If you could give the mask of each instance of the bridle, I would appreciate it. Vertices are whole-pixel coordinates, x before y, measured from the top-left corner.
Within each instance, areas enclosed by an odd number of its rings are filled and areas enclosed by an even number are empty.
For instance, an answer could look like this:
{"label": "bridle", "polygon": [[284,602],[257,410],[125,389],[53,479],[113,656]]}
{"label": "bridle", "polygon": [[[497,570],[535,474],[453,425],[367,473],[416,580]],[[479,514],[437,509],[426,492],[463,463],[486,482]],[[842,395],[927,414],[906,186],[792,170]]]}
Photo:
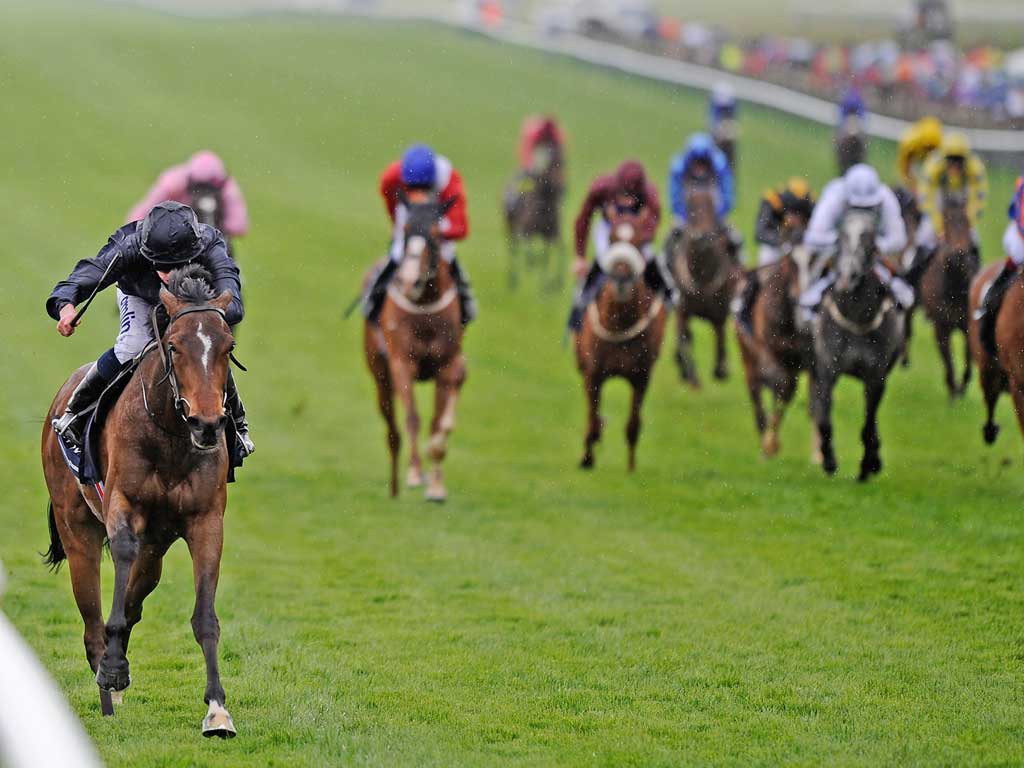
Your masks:
{"label": "bridle", "polygon": [[[185,307],[171,316],[160,339],[153,342],[143,351],[143,357],[154,347],[158,350],[164,370],[163,374],[154,384],[158,386],[166,381],[171,387],[175,411],[186,425],[191,406],[188,400],[182,396],[172,356],[167,349],[165,339],[172,325],[179,319],[189,314],[213,312],[226,322],[226,313],[220,308],[212,305],[205,304]],[[144,379],[140,376],[144,407],[147,413],[154,422],[159,424],[156,416],[150,408]],[[157,312],[158,306],[154,306],[151,315],[151,327],[156,331],[158,324]],[[241,370],[248,370],[235,357],[232,351],[228,358]],[[226,403],[226,391],[224,397]]]}

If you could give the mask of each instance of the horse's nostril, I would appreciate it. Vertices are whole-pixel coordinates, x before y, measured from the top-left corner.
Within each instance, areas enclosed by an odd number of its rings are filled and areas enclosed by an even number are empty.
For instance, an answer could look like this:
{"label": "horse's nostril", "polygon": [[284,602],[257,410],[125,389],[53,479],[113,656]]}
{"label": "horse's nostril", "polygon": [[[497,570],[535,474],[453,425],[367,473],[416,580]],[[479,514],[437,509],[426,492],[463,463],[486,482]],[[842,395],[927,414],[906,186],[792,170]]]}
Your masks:
{"label": "horse's nostril", "polygon": [[227,422],[227,414],[223,415],[217,420],[216,427],[218,430],[222,429],[226,426]]}
{"label": "horse's nostril", "polygon": [[189,416],[186,418],[186,422],[190,428],[194,430],[198,430],[202,429],[202,424],[201,420],[197,417],[193,416]]}

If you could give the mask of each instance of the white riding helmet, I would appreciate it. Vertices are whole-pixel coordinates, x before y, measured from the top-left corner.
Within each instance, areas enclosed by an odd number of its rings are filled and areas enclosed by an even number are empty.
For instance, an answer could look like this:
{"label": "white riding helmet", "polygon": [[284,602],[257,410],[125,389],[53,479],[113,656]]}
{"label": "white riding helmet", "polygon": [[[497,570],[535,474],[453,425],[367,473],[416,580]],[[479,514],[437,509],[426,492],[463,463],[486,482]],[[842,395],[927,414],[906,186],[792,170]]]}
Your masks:
{"label": "white riding helmet", "polygon": [[735,90],[731,84],[724,82],[718,82],[713,88],[711,95],[712,104],[718,107],[727,107],[736,104],[736,95]]}
{"label": "white riding helmet", "polygon": [[854,207],[870,208],[880,206],[883,201],[883,186],[876,170],[871,165],[860,163],[849,168],[843,177],[844,186],[849,204]]}

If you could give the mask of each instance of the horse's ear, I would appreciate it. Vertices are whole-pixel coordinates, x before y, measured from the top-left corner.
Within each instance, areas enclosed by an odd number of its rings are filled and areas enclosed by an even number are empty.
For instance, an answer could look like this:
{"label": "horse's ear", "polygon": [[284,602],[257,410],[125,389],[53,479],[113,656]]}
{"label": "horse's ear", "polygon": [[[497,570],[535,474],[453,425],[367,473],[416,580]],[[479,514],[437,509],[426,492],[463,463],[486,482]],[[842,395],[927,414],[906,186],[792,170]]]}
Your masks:
{"label": "horse's ear", "polygon": [[233,295],[230,290],[224,290],[220,295],[210,302],[210,304],[224,312],[227,311],[233,299]]}
{"label": "horse's ear", "polygon": [[165,308],[169,317],[174,317],[183,306],[183,302],[166,289],[162,287],[159,294],[161,302]]}
{"label": "horse's ear", "polygon": [[439,217],[444,217],[456,203],[459,199],[456,197],[452,197],[442,201],[438,209]]}

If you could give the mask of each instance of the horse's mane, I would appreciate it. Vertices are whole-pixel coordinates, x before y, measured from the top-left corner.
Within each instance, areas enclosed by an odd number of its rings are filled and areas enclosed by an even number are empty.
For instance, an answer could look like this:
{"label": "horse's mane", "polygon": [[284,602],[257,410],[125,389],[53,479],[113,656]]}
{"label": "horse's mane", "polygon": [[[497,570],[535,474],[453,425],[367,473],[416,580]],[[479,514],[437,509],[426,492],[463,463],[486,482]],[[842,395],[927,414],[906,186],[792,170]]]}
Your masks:
{"label": "horse's mane", "polygon": [[210,273],[202,266],[195,264],[190,264],[174,270],[170,274],[167,286],[168,290],[177,298],[192,304],[204,304],[215,298],[217,293],[213,285],[213,279]]}

